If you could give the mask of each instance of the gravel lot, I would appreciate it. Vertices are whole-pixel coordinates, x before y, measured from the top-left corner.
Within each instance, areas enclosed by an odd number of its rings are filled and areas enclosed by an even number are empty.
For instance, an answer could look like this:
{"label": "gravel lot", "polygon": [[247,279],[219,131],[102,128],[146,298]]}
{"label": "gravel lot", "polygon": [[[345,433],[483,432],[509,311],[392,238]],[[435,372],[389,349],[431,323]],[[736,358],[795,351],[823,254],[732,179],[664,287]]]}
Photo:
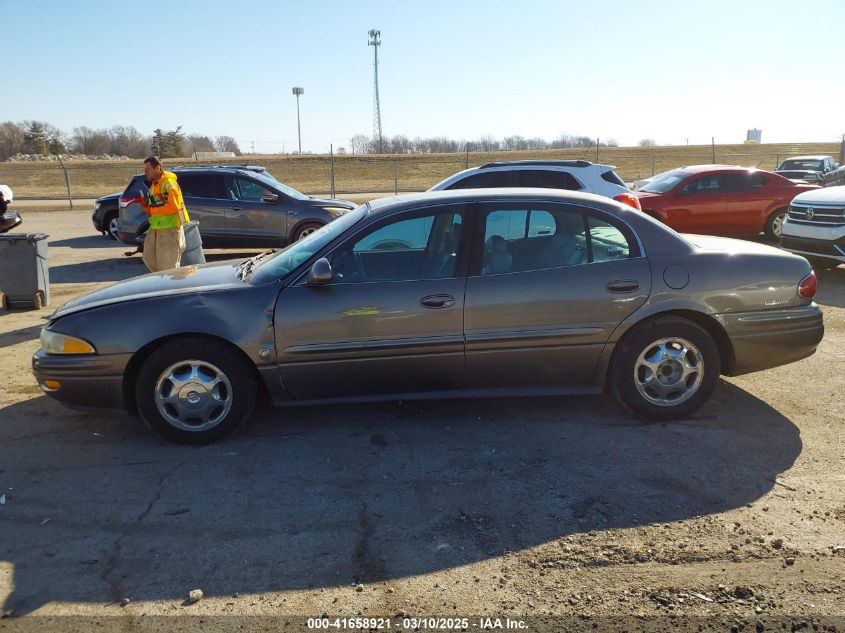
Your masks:
{"label": "gravel lot", "polygon": [[[721,382],[711,402],[690,420],[648,425],[628,416],[606,397],[448,401],[274,410],[263,406],[247,430],[221,443],[200,448],[169,445],[149,432],[138,419],[73,413],[42,395],[29,370],[47,310],[0,313],[0,504],[0,612],[0,629],[73,630],[75,616],[98,619],[102,629],[142,630],[146,615],[167,616],[182,629],[201,630],[211,622],[268,622],[251,616],[283,616],[292,628],[306,625],[294,616],[442,616],[470,618],[470,630],[481,616],[526,619],[527,630],[616,630],[613,617],[629,616],[644,629],[782,630],[780,624],[845,630],[845,405],[845,267],[820,273],[819,303],[824,306],[827,334],[816,355],[793,365]],[[26,211],[22,230],[49,232],[53,307],[88,289],[145,272],[139,256],[123,257],[128,248],[93,234],[89,211]],[[190,590],[201,589],[204,597],[193,605],[186,598]],[[213,250],[210,259],[240,255]]]}

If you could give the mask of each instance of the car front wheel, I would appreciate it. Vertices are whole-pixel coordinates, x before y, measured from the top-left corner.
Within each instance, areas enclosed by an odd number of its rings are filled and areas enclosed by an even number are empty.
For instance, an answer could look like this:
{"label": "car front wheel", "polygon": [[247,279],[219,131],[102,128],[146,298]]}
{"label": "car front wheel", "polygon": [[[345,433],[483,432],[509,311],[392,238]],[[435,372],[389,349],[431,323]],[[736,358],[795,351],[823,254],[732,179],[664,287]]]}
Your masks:
{"label": "car front wheel", "polygon": [[291,241],[294,242],[298,241],[320,229],[323,225],[319,223],[313,222],[309,222],[303,224],[294,231]]}
{"label": "car front wheel", "polygon": [[662,317],[647,322],[635,328],[621,341],[612,361],[611,379],[614,392],[621,404],[639,417],[652,420],[665,420],[685,417],[699,408],[712,394],[721,372],[719,351],[711,336],[702,328],[693,322],[677,317]]}
{"label": "car front wheel", "polygon": [[201,444],[215,441],[231,433],[251,415],[255,404],[257,391],[254,368],[237,350],[221,342],[195,338],[167,342],[152,353],[141,366],[136,383],[136,402],[140,415],[150,428],[167,439],[182,444]]}

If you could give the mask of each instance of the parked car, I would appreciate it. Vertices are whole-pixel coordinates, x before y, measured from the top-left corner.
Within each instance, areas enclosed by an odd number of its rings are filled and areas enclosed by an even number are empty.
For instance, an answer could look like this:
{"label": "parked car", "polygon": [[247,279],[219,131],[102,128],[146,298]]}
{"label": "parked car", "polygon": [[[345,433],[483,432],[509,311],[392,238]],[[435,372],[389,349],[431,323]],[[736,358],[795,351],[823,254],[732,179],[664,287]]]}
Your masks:
{"label": "parked car", "polygon": [[429,191],[500,187],[521,187],[558,189],[598,194],[624,203],[639,209],[638,201],[622,179],[616,174],[614,166],[598,164],[583,160],[526,160],[496,162],[461,171],[431,187]]}
{"label": "parked car", "polygon": [[[176,174],[191,220],[197,220],[204,246],[220,248],[271,248],[282,247],[307,235],[355,207],[353,203],[336,199],[314,199],[276,180],[263,167],[245,166],[208,166],[202,167],[177,167],[170,170]],[[140,204],[149,187],[143,174],[132,178],[119,200],[118,239],[127,244],[138,245],[149,227],[149,219]]]}
{"label": "parked car", "polygon": [[824,184],[828,173],[835,171],[839,166],[832,156],[818,155],[800,156],[788,158],[783,161],[774,172],[789,179],[796,180],[801,180],[816,184]]}
{"label": "parked car", "polygon": [[119,201],[122,194],[119,192],[103,196],[96,199],[92,215],[92,221],[96,231],[111,239],[117,240],[119,231],[118,225],[119,219]]}
{"label": "parked car", "polygon": [[40,387],[67,406],[137,411],[150,427],[171,440],[190,443],[212,441],[231,432],[250,415],[258,393],[265,388],[276,405],[418,398],[580,394],[609,390],[635,414],[654,420],[688,416],[707,400],[721,375],[738,375],[789,363],[813,354],[823,334],[822,312],[813,301],[817,280],[807,260],[766,245],[714,237],[683,237],[642,212],[600,196],[551,190],[486,189],[436,192],[376,200],[349,213],[282,250],[244,260],[226,261],[141,276],[82,295],[56,310],[43,329],[32,367]]}
{"label": "parked car", "polygon": [[734,236],[755,235],[764,232],[769,239],[778,241],[789,204],[796,195],[817,187],[817,185],[798,184],[774,173],[735,166],[711,165],[698,165],[685,167],[667,172],[636,192],[644,212],[658,219],[679,232]]}
{"label": "parked car", "polygon": [[799,194],[791,203],[787,219],[783,226],[781,245],[784,249],[807,257],[815,268],[820,269],[834,268],[845,261],[845,186],[835,186]]}

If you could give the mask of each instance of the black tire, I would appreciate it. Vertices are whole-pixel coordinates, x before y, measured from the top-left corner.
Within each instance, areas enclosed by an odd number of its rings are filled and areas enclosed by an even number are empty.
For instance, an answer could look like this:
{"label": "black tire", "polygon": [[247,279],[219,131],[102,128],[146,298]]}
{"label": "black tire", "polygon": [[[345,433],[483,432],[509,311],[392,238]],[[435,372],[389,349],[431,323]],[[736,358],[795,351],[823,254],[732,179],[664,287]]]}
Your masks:
{"label": "black tire", "polygon": [[815,270],[830,270],[836,268],[840,263],[839,261],[825,258],[808,257],[807,258],[811,265]]}
{"label": "black tire", "polygon": [[[166,343],[154,351],[143,363],[137,377],[135,389],[136,404],[141,417],[151,429],[168,440],[182,444],[202,444],[216,441],[235,431],[252,413],[256,400],[258,387],[254,367],[238,350],[224,343],[202,338],[193,337]],[[174,385],[164,376],[172,376],[177,372],[185,376],[185,368],[190,368],[193,362],[211,366],[222,374],[229,384],[221,384],[221,389],[229,404],[228,412],[223,404],[218,405],[218,414],[208,421],[204,429],[196,423],[182,422],[181,427],[168,420],[162,413],[156,402],[156,391],[160,381],[162,390]],[[203,374],[203,379],[190,377],[189,382],[182,389],[186,397],[174,398],[180,407],[190,407],[189,397],[202,398],[199,407],[206,403],[213,407],[219,400],[212,402],[212,398],[196,380],[209,379],[214,372]],[[162,404],[165,411],[177,412],[172,405]],[[192,386],[197,388],[201,395],[197,396]],[[178,369],[168,373],[174,366]]]}
{"label": "black tire", "polygon": [[[788,208],[782,208],[773,211],[767,219],[764,228],[765,236],[772,241],[780,242],[781,236],[780,231],[783,223],[788,213]],[[780,217],[780,223],[777,222]]]}
{"label": "black tire", "polygon": [[306,235],[324,226],[322,223],[316,222],[306,222],[297,227],[291,237],[291,242],[296,242]]}
{"label": "black tire", "polygon": [[114,240],[118,240],[116,224],[118,220],[118,211],[110,211],[104,216],[102,225],[104,234],[107,238]]}
{"label": "black tire", "polygon": [[[622,339],[615,352],[610,369],[611,385],[615,396],[623,406],[636,415],[647,420],[666,420],[686,417],[703,405],[711,395],[718,381],[721,371],[720,355],[717,345],[708,333],[698,325],[681,317],[667,316],[653,319],[637,326]],[[671,404],[671,398],[664,404],[657,404],[644,395],[637,386],[642,380],[639,364],[640,355],[650,350],[657,350],[656,343],[664,339],[683,339],[697,349],[701,363],[700,380],[691,374],[685,385],[691,380],[699,382],[694,390],[678,388],[680,392],[691,392],[685,400],[678,398],[677,404]]]}

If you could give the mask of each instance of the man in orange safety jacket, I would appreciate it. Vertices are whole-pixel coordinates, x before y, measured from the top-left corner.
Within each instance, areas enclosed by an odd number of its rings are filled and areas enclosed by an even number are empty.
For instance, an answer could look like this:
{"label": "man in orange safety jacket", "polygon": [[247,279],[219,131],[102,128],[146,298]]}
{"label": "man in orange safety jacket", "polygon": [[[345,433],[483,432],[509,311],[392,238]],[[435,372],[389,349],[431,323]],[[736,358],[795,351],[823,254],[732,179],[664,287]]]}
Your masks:
{"label": "man in orange safety jacket", "polygon": [[185,249],[185,239],[183,225],[190,221],[177,180],[176,175],[171,172],[164,171],[160,159],[155,155],[144,160],[144,173],[151,184],[142,204],[150,220],[150,227],[144,243],[143,259],[150,272],[156,272],[179,267],[182,255]]}

